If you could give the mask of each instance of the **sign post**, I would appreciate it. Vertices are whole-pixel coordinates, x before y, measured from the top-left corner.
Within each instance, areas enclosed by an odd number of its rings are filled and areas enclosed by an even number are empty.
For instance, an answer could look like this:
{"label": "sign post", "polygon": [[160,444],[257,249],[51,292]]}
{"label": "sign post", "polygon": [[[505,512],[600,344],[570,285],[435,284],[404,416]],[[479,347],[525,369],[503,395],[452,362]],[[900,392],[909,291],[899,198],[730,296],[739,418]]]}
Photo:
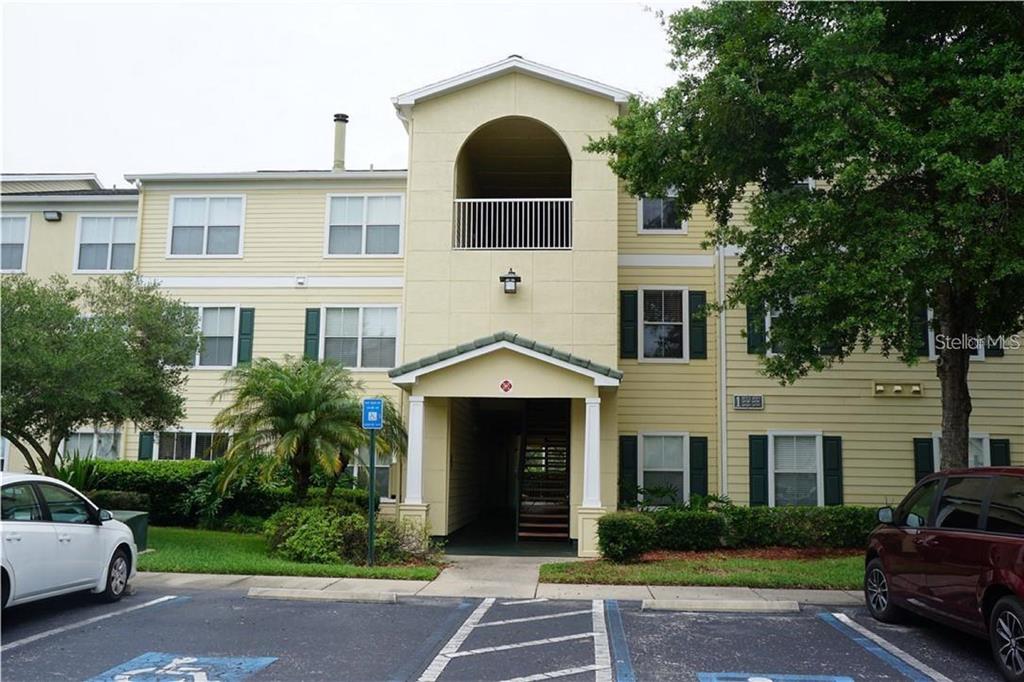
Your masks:
{"label": "sign post", "polygon": [[368,538],[367,561],[368,566],[374,566],[375,518],[376,497],[375,464],[375,441],[377,431],[382,428],[383,416],[383,400],[379,398],[364,398],[362,405],[362,427],[369,431],[368,476],[369,497],[368,504]]}

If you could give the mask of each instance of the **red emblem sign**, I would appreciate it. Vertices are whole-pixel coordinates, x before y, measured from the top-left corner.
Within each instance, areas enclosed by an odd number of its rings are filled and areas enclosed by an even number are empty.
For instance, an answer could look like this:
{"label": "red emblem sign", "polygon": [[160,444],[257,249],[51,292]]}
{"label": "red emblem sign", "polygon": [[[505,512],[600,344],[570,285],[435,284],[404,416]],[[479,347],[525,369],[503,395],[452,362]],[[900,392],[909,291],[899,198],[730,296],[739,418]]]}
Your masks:
{"label": "red emblem sign", "polygon": [[499,387],[503,392],[507,393],[511,390],[513,386],[511,382],[507,379],[502,381],[499,385]]}

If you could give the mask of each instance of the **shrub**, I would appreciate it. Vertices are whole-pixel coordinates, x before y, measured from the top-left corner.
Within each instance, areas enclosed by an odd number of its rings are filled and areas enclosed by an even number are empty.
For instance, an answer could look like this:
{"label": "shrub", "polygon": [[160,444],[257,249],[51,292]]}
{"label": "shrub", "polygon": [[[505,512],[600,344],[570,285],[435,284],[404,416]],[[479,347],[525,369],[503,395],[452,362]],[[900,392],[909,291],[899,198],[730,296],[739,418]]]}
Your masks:
{"label": "shrub", "polygon": [[432,563],[440,560],[441,548],[432,540],[426,527],[409,519],[400,519],[391,517],[378,520],[375,547],[375,555],[378,562],[382,564],[416,562]]}
{"label": "shrub", "polygon": [[210,530],[219,530],[239,533],[254,534],[259,534],[263,532],[266,521],[263,517],[242,514],[236,512],[222,519],[218,518],[203,520],[200,523],[200,527]]}
{"label": "shrub", "polygon": [[121,461],[97,461],[97,471],[103,478],[103,485],[109,489],[147,494],[151,499],[150,522],[154,525],[195,525],[196,520],[184,503],[185,496],[202,482],[212,464],[202,460],[162,461]]}
{"label": "shrub", "polygon": [[95,490],[106,481],[99,468],[99,460],[92,458],[80,456],[77,451],[69,457],[62,457],[55,473],[55,477],[79,490]]}
{"label": "shrub", "polygon": [[651,515],[638,512],[616,512],[602,516],[598,521],[598,542],[600,551],[605,558],[618,562],[632,561],[653,547],[657,525]]}
{"label": "shrub", "polygon": [[721,547],[725,526],[725,518],[718,512],[695,509],[691,510],[670,508],[655,512],[652,516],[656,526],[656,532],[654,544],[657,548],[680,551],[695,551],[715,549]]}
{"label": "shrub", "polygon": [[86,495],[98,508],[110,510],[119,510],[150,511],[151,505],[151,498],[148,494],[119,490],[93,490]]}
{"label": "shrub", "polygon": [[721,508],[726,521],[724,541],[727,546],[739,548],[762,547],[766,546],[844,548],[863,548],[866,544],[868,535],[877,522],[874,508],[849,506],[813,507],[735,507]]}

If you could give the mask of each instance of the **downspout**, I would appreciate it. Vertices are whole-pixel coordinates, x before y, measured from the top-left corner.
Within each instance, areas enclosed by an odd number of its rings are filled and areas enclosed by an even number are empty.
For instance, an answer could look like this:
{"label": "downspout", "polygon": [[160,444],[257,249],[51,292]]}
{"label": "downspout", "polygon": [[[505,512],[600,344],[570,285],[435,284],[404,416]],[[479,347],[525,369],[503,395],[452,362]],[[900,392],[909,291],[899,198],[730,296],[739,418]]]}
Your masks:
{"label": "downspout", "polygon": [[718,325],[718,333],[719,375],[718,418],[720,431],[719,436],[719,485],[720,495],[724,497],[728,496],[728,411],[726,403],[727,391],[727,353],[726,330],[725,287],[726,282],[725,269],[725,254],[723,245],[718,245],[717,250],[718,282],[717,302],[719,306]]}

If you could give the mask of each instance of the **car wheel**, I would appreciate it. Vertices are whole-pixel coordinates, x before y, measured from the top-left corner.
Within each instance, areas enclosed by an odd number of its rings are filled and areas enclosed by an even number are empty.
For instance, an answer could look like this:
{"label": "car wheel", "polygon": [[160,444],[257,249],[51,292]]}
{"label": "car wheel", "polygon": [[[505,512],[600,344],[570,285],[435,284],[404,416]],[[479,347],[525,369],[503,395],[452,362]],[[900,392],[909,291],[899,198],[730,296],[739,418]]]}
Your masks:
{"label": "car wheel", "polygon": [[875,558],[867,564],[864,583],[865,603],[872,616],[877,620],[887,623],[901,622],[905,616],[905,611],[893,603],[889,582],[881,559]]}
{"label": "car wheel", "polygon": [[993,608],[989,624],[990,642],[995,661],[1005,679],[1012,682],[1024,682],[1024,612],[1020,600],[1010,595],[1000,599]]}
{"label": "car wheel", "polygon": [[108,602],[118,601],[126,592],[129,574],[129,556],[123,549],[117,549],[112,556],[108,569],[105,590],[99,594],[100,600]]}

